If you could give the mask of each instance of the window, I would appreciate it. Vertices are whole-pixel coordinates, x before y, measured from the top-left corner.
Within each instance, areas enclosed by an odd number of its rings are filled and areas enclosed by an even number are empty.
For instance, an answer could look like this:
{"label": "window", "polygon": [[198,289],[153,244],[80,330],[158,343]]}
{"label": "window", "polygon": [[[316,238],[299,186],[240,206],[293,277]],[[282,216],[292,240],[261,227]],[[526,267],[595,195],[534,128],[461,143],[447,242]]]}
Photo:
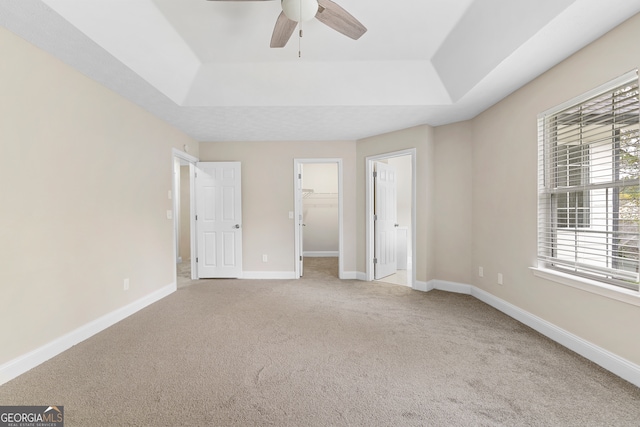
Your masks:
{"label": "window", "polygon": [[[581,188],[588,182],[589,176],[589,149],[588,145],[577,145],[565,144],[557,147],[556,153],[557,171],[558,169],[557,184],[558,188]],[[590,213],[589,210],[589,195],[588,191],[575,191],[556,194],[557,202],[557,214],[558,218],[557,225],[561,228],[571,228],[575,227],[582,228],[589,226]]]}
{"label": "window", "polygon": [[638,75],[636,70],[578,98],[541,114],[538,119],[539,147],[538,259],[539,266],[585,277],[634,290],[639,290],[640,196],[640,120]]}

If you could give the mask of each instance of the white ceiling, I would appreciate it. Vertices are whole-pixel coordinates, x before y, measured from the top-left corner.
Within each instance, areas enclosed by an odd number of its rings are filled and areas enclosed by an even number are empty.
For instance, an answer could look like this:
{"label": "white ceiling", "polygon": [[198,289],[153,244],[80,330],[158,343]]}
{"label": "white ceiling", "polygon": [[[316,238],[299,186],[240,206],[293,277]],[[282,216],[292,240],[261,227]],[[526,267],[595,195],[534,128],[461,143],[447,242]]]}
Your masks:
{"label": "white ceiling", "polygon": [[303,24],[304,36],[300,41],[295,34],[284,49],[269,49],[270,37],[280,9],[280,1],[230,2],[193,0],[0,0],[0,24],[201,141],[298,140],[353,140],[422,124],[438,125],[470,119],[639,11],[640,0],[350,0],[334,0],[369,28],[367,33],[356,42],[313,20]]}

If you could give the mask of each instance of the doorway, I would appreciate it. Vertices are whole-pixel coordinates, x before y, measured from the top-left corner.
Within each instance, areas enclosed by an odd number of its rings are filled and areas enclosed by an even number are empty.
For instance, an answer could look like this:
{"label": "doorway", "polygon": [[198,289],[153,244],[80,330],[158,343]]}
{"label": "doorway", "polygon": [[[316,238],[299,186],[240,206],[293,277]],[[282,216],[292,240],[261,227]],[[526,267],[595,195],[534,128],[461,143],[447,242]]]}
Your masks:
{"label": "doorway", "polygon": [[337,259],[337,275],[340,279],[344,276],[342,251],[343,243],[342,159],[294,159],[294,196],[295,201],[293,216],[295,233],[295,245],[294,258],[296,279],[305,276],[305,257],[308,265],[325,265]]}
{"label": "doorway", "polygon": [[[366,157],[366,277],[368,281],[376,280],[413,287],[415,283],[415,271],[413,258],[416,250],[415,226],[416,222],[416,148]],[[375,171],[376,163],[381,163],[389,166],[396,173],[397,195],[394,208],[397,212],[397,219],[394,225],[395,230],[394,236],[396,250],[394,254],[397,265],[391,274],[385,273],[384,277],[376,278],[376,222],[375,218],[376,200],[375,190],[376,184]]]}
{"label": "doorway", "polygon": [[196,277],[195,255],[195,228],[193,211],[195,213],[195,164],[198,159],[184,152],[173,148],[173,185],[171,198],[173,202],[175,270],[175,280],[177,287],[184,286]]}

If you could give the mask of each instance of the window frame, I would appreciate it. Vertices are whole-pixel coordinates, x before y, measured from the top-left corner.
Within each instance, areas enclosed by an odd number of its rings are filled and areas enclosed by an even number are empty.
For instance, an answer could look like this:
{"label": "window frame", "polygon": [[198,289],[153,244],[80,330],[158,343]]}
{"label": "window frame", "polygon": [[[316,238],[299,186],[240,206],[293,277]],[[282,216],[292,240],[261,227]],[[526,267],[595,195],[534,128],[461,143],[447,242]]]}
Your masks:
{"label": "window frame", "polygon": [[[601,250],[608,264],[599,272],[597,267],[581,263],[580,259],[586,251],[587,244],[580,242],[579,233],[589,232],[592,222],[591,217],[592,213],[590,193],[593,189],[590,184],[589,172],[591,165],[591,153],[584,154],[584,150],[590,150],[590,143],[583,143],[580,136],[578,144],[571,140],[558,137],[558,123],[563,124],[558,119],[561,114],[576,108],[582,118],[583,110],[588,108],[588,102],[609,93],[615,98],[615,92],[622,86],[628,84],[638,86],[638,70],[634,70],[584,94],[548,110],[538,114],[538,268],[533,268],[539,272],[544,270],[563,277],[562,284],[571,278],[592,285],[594,284],[626,293],[640,294],[640,260],[634,260],[635,273],[619,267],[617,248]],[[609,185],[602,188],[610,189],[617,195],[621,187],[620,182],[628,183],[615,172],[619,164],[620,133],[612,126],[611,137],[606,138],[611,145],[610,152],[612,176]],[[572,221],[568,213],[572,209],[568,201],[564,208],[567,213],[562,217],[558,216],[559,210],[558,201],[560,197],[583,191],[581,207],[576,195],[575,210],[576,214]],[[580,183],[571,185],[571,147],[578,147],[579,154]],[[561,243],[563,230],[573,231],[576,244],[573,252]],[[585,121],[576,119],[577,133],[581,134],[595,125],[591,116]],[[562,166],[558,159],[564,154],[558,149],[560,141],[566,147],[563,161],[565,169],[561,174]],[[619,206],[615,205],[611,208],[606,204],[604,208],[608,215],[609,209],[616,218],[619,213]],[[614,231],[607,233],[607,240],[617,241],[617,230],[614,226]],[[573,254],[574,262],[562,258],[561,252]],[[640,177],[631,180],[632,186],[638,188]],[[606,129],[607,123],[596,123],[598,130]],[[607,114],[592,109],[598,114],[596,118],[606,118]],[[638,95],[633,96],[632,108],[636,107]],[[562,175],[567,186],[558,186]],[[612,117],[615,118],[616,104],[612,104]],[[640,238],[640,231],[631,234]],[[637,125],[640,126],[640,110]],[[632,137],[637,141],[640,135]],[[541,275],[549,279],[549,274]],[[582,216],[578,213],[582,210]]]}

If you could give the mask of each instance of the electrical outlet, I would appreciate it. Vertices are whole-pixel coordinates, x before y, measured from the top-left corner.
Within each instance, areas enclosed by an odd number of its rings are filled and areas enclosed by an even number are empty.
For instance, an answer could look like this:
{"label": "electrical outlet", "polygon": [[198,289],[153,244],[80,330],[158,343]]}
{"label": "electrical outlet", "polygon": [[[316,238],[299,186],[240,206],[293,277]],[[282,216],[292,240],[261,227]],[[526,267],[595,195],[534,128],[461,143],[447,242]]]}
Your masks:
{"label": "electrical outlet", "polygon": [[482,266],[480,266],[478,270],[478,276],[480,277],[484,277],[484,270]]}
{"label": "electrical outlet", "polygon": [[126,291],[128,291],[130,287],[130,282],[129,278],[125,278],[124,280],[123,289]]}
{"label": "electrical outlet", "polygon": [[267,254],[263,254],[262,257],[262,262],[266,262],[264,263],[268,262],[268,258]]}
{"label": "electrical outlet", "polygon": [[498,273],[497,281],[498,285],[503,285],[503,275],[502,273]]}

